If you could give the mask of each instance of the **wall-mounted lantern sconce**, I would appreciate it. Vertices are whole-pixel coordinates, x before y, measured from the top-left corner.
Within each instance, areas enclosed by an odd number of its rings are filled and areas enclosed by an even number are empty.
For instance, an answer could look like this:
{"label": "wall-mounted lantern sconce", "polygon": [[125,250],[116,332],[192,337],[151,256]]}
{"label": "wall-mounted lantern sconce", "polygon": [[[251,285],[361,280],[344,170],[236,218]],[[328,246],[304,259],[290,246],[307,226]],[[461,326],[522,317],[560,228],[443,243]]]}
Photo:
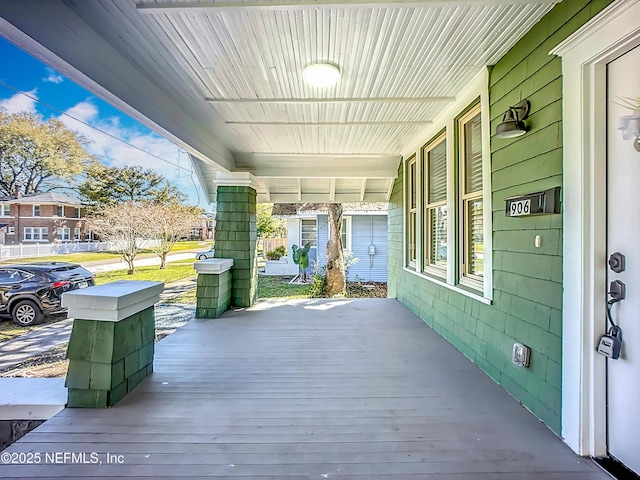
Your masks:
{"label": "wall-mounted lantern sconce", "polygon": [[496,128],[495,138],[511,138],[523,135],[528,131],[523,121],[529,116],[530,104],[528,100],[523,100],[516,105],[511,107],[504,113],[503,120]]}
{"label": "wall-mounted lantern sconce", "polygon": [[618,123],[618,129],[623,131],[623,139],[626,140],[634,139],[634,147],[636,151],[640,152],[640,110],[634,110],[632,114],[620,117]]}

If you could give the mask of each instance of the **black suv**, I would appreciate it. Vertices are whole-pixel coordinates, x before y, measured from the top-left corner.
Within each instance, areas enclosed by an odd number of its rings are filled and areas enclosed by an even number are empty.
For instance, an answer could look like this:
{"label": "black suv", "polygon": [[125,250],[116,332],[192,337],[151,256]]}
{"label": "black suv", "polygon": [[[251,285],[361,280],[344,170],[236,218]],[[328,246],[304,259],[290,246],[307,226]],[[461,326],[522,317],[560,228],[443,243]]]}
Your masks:
{"label": "black suv", "polygon": [[15,323],[22,326],[29,326],[41,322],[45,316],[64,312],[67,310],[61,306],[61,296],[65,291],[94,286],[94,275],[79,265],[61,262],[48,262],[19,265],[0,265],[0,315],[10,315]]}

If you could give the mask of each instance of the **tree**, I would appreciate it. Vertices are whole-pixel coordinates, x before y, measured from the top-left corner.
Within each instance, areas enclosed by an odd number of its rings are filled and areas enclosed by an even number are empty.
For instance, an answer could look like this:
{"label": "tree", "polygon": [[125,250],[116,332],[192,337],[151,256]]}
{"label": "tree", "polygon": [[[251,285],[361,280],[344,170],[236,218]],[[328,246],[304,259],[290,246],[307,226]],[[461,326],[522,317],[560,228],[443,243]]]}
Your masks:
{"label": "tree", "polygon": [[76,132],[66,129],[60,120],[50,119],[44,122],[41,116],[26,112],[14,114],[9,114],[0,108],[0,196],[10,196],[15,194],[18,184],[25,195],[68,187],[70,179],[78,175],[93,158],[86,150],[89,142],[85,137]]}
{"label": "tree", "polygon": [[97,214],[96,218],[89,220],[89,226],[92,231],[99,235],[102,239],[111,243],[113,248],[121,255],[129,267],[127,273],[131,275],[135,273],[134,260],[138,253],[137,240],[145,235],[147,223],[146,205],[141,205],[134,202],[127,202],[103,207]]}
{"label": "tree", "polygon": [[161,262],[160,269],[166,268],[166,259],[167,255],[181,238],[189,234],[197,218],[197,208],[193,207],[174,204],[144,204],[144,236],[154,240],[150,248],[154,253],[160,257]]}
{"label": "tree", "polygon": [[332,296],[346,293],[346,280],[341,228],[343,211],[341,204],[331,203],[327,204],[328,216],[329,239],[327,245],[326,283],[327,287],[326,292],[328,296]]}
{"label": "tree", "polygon": [[169,182],[161,175],[150,169],[144,169],[139,166],[111,167],[95,162],[86,170],[86,178],[78,185],[77,190],[84,199],[99,206],[112,205],[124,202],[146,202],[170,204],[178,204],[185,200],[186,196],[174,185]]}
{"label": "tree", "polygon": [[276,219],[272,217],[273,203],[262,203],[257,205],[256,226],[258,236],[264,238],[283,238],[287,236],[287,228],[285,219]]}

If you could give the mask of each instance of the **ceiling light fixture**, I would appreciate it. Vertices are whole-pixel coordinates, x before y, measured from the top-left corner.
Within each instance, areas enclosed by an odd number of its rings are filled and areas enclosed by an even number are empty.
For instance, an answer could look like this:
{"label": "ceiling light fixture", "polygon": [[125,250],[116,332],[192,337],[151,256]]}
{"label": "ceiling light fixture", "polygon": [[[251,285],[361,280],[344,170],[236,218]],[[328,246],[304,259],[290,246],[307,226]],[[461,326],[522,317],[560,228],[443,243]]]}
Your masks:
{"label": "ceiling light fixture", "polygon": [[333,85],[339,81],[340,77],[340,71],[337,66],[329,63],[314,63],[305,67],[303,74],[304,81],[312,86],[321,87],[328,87]]}

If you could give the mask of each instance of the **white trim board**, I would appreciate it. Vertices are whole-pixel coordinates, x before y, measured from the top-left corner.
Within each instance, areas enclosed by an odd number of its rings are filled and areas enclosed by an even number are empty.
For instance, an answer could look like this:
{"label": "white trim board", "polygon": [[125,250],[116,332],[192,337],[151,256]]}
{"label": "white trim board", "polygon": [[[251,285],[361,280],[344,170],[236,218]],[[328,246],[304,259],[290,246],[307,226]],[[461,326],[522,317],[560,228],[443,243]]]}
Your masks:
{"label": "white trim board", "polygon": [[564,292],[563,296],[562,435],[565,442],[579,455],[599,457],[607,455],[606,432],[606,360],[595,352],[596,341],[604,331],[606,277],[605,265],[606,243],[606,64],[640,44],[640,0],[617,0],[581,28],[551,52],[562,57],[563,77],[563,134],[564,140],[563,179],[563,264]]}

